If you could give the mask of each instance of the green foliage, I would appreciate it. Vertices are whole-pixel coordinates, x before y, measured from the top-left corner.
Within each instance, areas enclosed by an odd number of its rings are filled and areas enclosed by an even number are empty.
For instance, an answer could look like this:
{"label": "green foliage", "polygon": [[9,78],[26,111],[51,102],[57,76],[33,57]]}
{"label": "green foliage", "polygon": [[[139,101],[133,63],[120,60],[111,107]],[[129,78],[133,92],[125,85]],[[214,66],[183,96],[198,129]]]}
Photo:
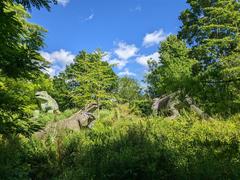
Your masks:
{"label": "green foliage", "polygon": [[[69,83],[67,81],[66,82],[64,77],[61,77],[57,76],[59,77],[54,77],[53,82],[53,87],[54,87],[52,92],[51,93],[52,96],[57,102],[61,111],[64,110],[69,109],[67,108],[72,108],[76,107],[76,106],[71,95],[71,91],[69,87]],[[59,75],[62,76],[64,75]]]}
{"label": "green foliage", "polygon": [[188,0],[189,6],[191,7],[181,13],[180,19],[183,24],[180,31],[179,35],[183,38],[187,40],[190,45],[193,45],[193,53],[195,58],[199,60],[202,64],[203,68],[219,60],[219,58],[230,55],[237,47],[239,44],[239,34],[240,14],[239,9],[240,5],[239,1],[233,0],[218,0],[214,1],[208,0]]}
{"label": "green foliage", "polygon": [[26,18],[29,18],[30,16],[24,9],[21,5],[18,5],[14,3],[10,3],[5,0],[0,2],[0,20],[1,24],[0,29],[0,75],[6,75],[10,77],[25,77],[30,78],[34,75],[39,74],[41,69],[44,69],[48,64],[41,56],[39,52],[38,52],[43,45],[43,37],[45,30],[41,27],[35,24],[30,23],[26,21]]}
{"label": "green foliage", "polygon": [[34,80],[16,79],[5,77],[1,77],[0,80],[1,84],[0,91],[0,133],[6,136],[10,136],[15,134],[19,134],[29,135],[39,127],[38,122],[31,119],[33,110],[38,109],[37,103],[35,99],[35,92],[41,90],[52,90],[52,83],[48,76],[42,73]]}
{"label": "green foliage", "polygon": [[[141,94],[139,85],[136,80],[126,77],[118,79],[111,66],[106,62],[102,61],[103,53],[99,50],[93,53],[80,52],[66,70],[53,80],[41,71],[49,65],[38,52],[44,46],[43,37],[46,31],[39,26],[26,21],[30,16],[23,7],[29,10],[33,7],[50,9],[51,2],[56,4],[56,0],[1,0],[0,5],[0,153],[0,169],[1,179],[240,179],[240,136],[239,124],[240,88],[240,43],[239,28],[240,22],[239,1],[233,0],[188,0],[190,7],[181,14],[180,19],[183,24],[178,38],[172,35],[162,42],[159,51],[160,57],[158,62],[150,61],[149,65],[150,73],[146,76],[150,97],[158,97],[163,94],[179,91],[184,95],[189,94],[209,112],[213,114],[229,115],[237,113],[229,119],[216,118],[209,121],[201,121],[193,114],[186,113],[176,121],[172,121],[159,117],[150,117],[152,101],[148,96]],[[98,111],[98,120],[92,130],[82,128],[80,132],[63,132],[56,136],[49,135],[46,139],[42,140],[28,137],[35,131],[50,121],[57,121],[67,118],[80,108],[93,101],[108,108]],[[37,109],[37,103],[35,99],[35,92],[40,90],[48,91],[57,101],[64,112],[60,115],[52,114],[41,114],[38,120],[31,118],[33,110]],[[116,104],[116,99],[120,100],[120,105]],[[181,40],[186,40],[188,44]]]}
{"label": "green foliage", "polygon": [[206,108],[214,113],[218,112],[225,115],[239,112],[239,105],[240,69],[240,63],[239,59],[240,51],[240,36],[239,32],[240,26],[240,2],[235,0],[218,0],[214,1],[208,0],[188,0],[190,7],[181,13],[180,19],[182,22],[181,30],[178,36],[187,41],[191,48],[190,55],[199,61],[193,68],[193,73],[198,80],[199,98],[205,106],[209,106]]}
{"label": "green foliage", "polygon": [[24,156],[24,142],[19,140],[20,139],[15,139],[8,141],[6,141],[1,138],[0,141],[0,158],[1,166],[0,164],[1,179],[10,180],[27,179],[29,173],[31,168],[27,161],[23,162]]}
{"label": "green foliage", "polygon": [[37,8],[38,9],[43,8],[43,7],[47,9],[49,11],[51,7],[49,6],[52,4],[57,4],[57,0],[9,0],[20,4],[21,4],[26,8],[30,10],[31,10],[32,6]]}
{"label": "green foliage", "polygon": [[133,113],[143,116],[148,116],[152,115],[153,111],[152,113],[152,105],[153,103],[151,99],[146,97],[147,96],[142,96],[141,98],[130,103],[130,107],[132,107],[133,111]]}
{"label": "green foliage", "polygon": [[37,108],[35,97],[35,92],[38,90],[50,90],[52,85],[51,81],[48,76],[42,73],[42,70],[48,66],[48,62],[40,55],[39,50],[44,46],[43,39],[46,30],[39,26],[28,22],[27,20],[30,16],[21,4],[30,9],[30,4],[38,8],[45,6],[47,9],[50,2],[45,0],[31,1],[27,0],[21,1],[4,0],[0,2],[0,20],[1,24],[0,29],[0,128],[0,133],[6,137],[9,137],[18,134],[30,135],[34,131],[39,128],[39,124],[33,120],[31,118],[32,111]]}
{"label": "green foliage", "polygon": [[192,66],[197,62],[194,60],[189,58],[189,50],[184,42],[180,40],[175,36],[171,35],[165,41],[161,43],[161,46],[159,51],[160,57],[158,62],[152,61],[149,62],[150,71],[145,78],[149,85],[148,89],[151,96],[155,97],[159,97],[161,95],[168,93],[174,92],[179,90],[187,92],[192,88],[193,79],[192,78]]}
{"label": "green foliage", "polygon": [[220,0],[214,1],[206,0],[202,1],[196,0],[188,0],[190,7],[181,13],[180,19],[183,24],[178,35],[180,38],[187,41],[189,48],[183,41],[179,40],[174,36],[169,36],[166,41],[161,43],[160,52],[160,58],[159,62],[149,62],[150,72],[147,76],[146,79],[149,84],[148,90],[151,96],[154,97],[180,90],[184,95],[188,94],[193,97],[198,104],[203,107],[206,112],[212,114],[220,114],[226,116],[239,112],[240,69],[239,58],[240,39],[239,32],[240,15],[239,10],[240,5],[238,1],[232,0]]}
{"label": "green foliage", "polygon": [[117,92],[121,103],[129,103],[136,100],[140,98],[141,94],[141,90],[140,86],[137,81],[137,80],[134,79],[126,76],[126,77],[119,78],[118,83],[118,90]]}
{"label": "green foliage", "polygon": [[[45,140],[29,139],[23,138],[19,140],[8,142],[1,140],[0,147],[0,168],[1,178],[6,179],[27,179],[31,178],[44,179],[160,179],[239,179],[240,173],[239,148],[240,150],[239,129],[239,114],[225,121],[218,119],[210,121],[198,121],[194,115],[186,115],[177,121],[171,121],[160,118],[151,118],[147,120],[134,116],[128,115],[123,116],[118,119],[113,111],[105,110],[100,113],[100,119],[91,131],[86,130],[78,133],[68,133],[54,139],[50,138]],[[124,106],[119,109],[123,114]]]}
{"label": "green foliage", "polygon": [[131,113],[143,116],[150,116],[152,112],[151,108],[152,104],[152,102],[149,97],[142,92],[142,89],[139,84],[138,81],[132,78],[125,76],[127,77],[119,78],[118,83],[118,88],[117,95],[119,103],[127,105],[131,110]]}
{"label": "green foliage", "polygon": [[82,51],[76,57],[71,65],[67,66],[65,71],[61,73],[58,77],[56,77],[54,81],[54,85],[55,97],[58,102],[63,105],[64,108],[72,107],[83,107],[88,103],[94,101],[102,105],[106,105],[111,102],[109,101],[114,98],[114,92],[116,88],[117,82],[117,76],[113,71],[110,65],[106,62],[102,61],[103,54],[101,51],[97,51],[91,54],[85,53],[87,52]]}

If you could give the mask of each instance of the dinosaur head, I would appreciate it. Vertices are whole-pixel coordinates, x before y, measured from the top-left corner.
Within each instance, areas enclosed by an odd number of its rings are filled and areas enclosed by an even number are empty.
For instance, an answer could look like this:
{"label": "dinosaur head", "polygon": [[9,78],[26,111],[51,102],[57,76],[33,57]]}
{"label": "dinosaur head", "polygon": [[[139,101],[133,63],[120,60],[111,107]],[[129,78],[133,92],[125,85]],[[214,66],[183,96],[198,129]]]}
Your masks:
{"label": "dinosaur head", "polygon": [[38,91],[37,93],[36,91],[35,97],[40,101],[44,102],[49,100],[49,96],[47,92],[45,91]]}

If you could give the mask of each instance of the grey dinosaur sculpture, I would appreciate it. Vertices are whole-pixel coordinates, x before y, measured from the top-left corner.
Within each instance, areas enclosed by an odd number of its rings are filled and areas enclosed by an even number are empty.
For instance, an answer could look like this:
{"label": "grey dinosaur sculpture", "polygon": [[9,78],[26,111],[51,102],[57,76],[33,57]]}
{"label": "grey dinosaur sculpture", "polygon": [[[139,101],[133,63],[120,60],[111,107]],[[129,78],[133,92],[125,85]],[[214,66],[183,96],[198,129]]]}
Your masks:
{"label": "grey dinosaur sculpture", "polygon": [[[177,108],[177,106],[183,102],[179,100],[180,93],[179,91],[171,94],[167,95],[166,94],[159,98],[155,98],[153,101],[152,109],[155,115],[159,115],[161,112],[165,110],[166,111],[170,114],[169,119],[175,119],[180,116],[180,114]],[[208,115],[193,103],[193,99],[187,95],[186,94],[184,101],[184,103],[188,105],[192,111],[196,112],[202,119],[208,119],[209,117]]]}
{"label": "grey dinosaur sculpture", "polygon": [[93,113],[98,107],[99,106],[95,103],[91,103],[81,110],[76,113],[72,116],[71,117],[64,120],[59,121],[55,122],[51,122],[47,124],[45,128],[35,133],[34,134],[35,137],[40,138],[44,137],[47,134],[55,132],[61,132],[61,130],[67,129],[75,131],[78,131],[84,127],[91,128],[92,128],[94,123],[96,119]]}
{"label": "grey dinosaur sculpture", "polygon": [[39,104],[41,111],[51,113],[59,113],[59,107],[56,101],[45,91],[39,91],[37,92],[36,92],[35,96],[39,103]]}

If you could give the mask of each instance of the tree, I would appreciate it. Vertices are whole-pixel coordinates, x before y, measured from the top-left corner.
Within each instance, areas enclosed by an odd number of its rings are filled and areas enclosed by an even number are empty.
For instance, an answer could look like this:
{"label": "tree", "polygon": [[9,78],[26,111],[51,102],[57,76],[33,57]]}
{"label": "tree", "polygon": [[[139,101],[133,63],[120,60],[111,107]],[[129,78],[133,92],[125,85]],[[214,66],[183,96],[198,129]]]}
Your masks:
{"label": "tree", "polygon": [[43,37],[45,30],[41,27],[37,25],[27,22],[25,19],[31,17],[24,9],[21,5],[17,5],[14,3],[10,3],[5,0],[0,2],[0,20],[1,24],[0,29],[0,75],[6,75],[9,77],[18,77],[31,78],[45,68],[48,64],[41,56],[39,52],[40,48],[44,45],[43,41]]}
{"label": "tree", "polygon": [[174,35],[170,35],[166,40],[161,43],[159,53],[160,54],[159,61],[149,61],[149,72],[146,77],[146,80],[149,86],[148,88],[149,92],[152,97],[158,97],[164,94],[174,92],[180,90],[185,93],[189,93],[193,82],[192,75],[192,66],[197,62],[193,59],[189,58],[189,50],[184,42],[180,40]]}
{"label": "tree", "polygon": [[82,50],[75,58],[73,63],[66,67],[66,70],[56,77],[54,82],[56,92],[60,95],[60,97],[54,96],[57,98],[61,98],[60,102],[64,104],[65,108],[71,106],[78,107],[82,107],[86,105],[86,103],[93,101],[97,102],[100,106],[110,102],[110,100],[114,98],[114,92],[116,88],[117,82],[117,76],[113,71],[111,66],[106,62],[102,61],[103,54],[100,50],[89,54]]}
{"label": "tree", "polygon": [[118,83],[118,90],[117,92],[120,99],[120,102],[125,103],[130,103],[140,98],[141,89],[137,81],[134,79],[126,76],[126,77],[119,78]]}
{"label": "tree", "polygon": [[47,9],[48,10],[50,10],[50,5],[52,4],[56,4],[57,2],[57,0],[11,0],[11,1],[21,4],[26,8],[30,10],[31,10],[31,8],[32,6],[37,8],[38,9],[42,8],[43,7]]}
{"label": "tree", "polygon": [[179,33],[179,37],[187,41],[189,45],[192,49],[190,53],[192,57],[196,58],[198,62],[193,69],[193,73],[199,80],[202,97],[201,98],[204,102],[212,105],[208,108],[216,109],[219,105],[219,111],[227,111],[230,113],[239,111],[240,99],[239,99],[240,75],[240,35],[239,31],[240,27],[240,2],[236,0],[188,0],[190,7],[181,13],[180,19],[182,23],[181,31]]}
{"label": "tree", "polygon": [[40,48],[44,45],[43,41],[43,37],[45,30],[40,26],[27,22],[27,20],[30,16],[22,6],[7,0],[0,1],[0,20],[1,24],[0,29],[0,128],[0,133],[6,136],[10,136],[16,134],[30,135],[38,126],[36,121],[31,120],[31,114],[33,109],[37,108],[34,98],[35,91],[43,86],[46,78],[42,71],[48,64],[41,56],[39,52]]}
{"label": "tree", "polygon": [[65,79],[65,77],[63,73],[62,72],[59,76],[55,76],[53,80],[53,87],[54,87],[52,92],[51,93],[52,97],[56,100],[59,106],[60,111],[63,111],[67,109],[72,109],[78,107],[73,99],[71,92],[72,92],[70,86],[69,82]]}
{"label": "tree", "polygon": [[180,18],[183,24],[179,33],[180,37],[187,40],[188,43],[193,47],[192,52],[194,56],[200,61],[202,68],[206,69],[210,65],[216,62],[218,62],[221,57],[230,55],[238,46],[240,39],[239,29],[240,27],[240,2],[235,0],[187,0],[191,8],[188,9],[182,12]]}

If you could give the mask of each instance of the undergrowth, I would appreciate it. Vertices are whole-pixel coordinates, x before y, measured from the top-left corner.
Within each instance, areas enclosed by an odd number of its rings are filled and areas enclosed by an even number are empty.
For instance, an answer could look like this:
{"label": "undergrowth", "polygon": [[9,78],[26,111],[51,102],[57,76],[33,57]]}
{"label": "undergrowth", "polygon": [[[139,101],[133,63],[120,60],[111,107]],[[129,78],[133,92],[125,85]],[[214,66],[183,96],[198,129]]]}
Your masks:
{"label": "undergrowth", "polygon": [[0,150],[0,173],[2,179],[240,179],[240,114],[228,119],[215,119],[207,121],[200,120],[193,114],[186,114],[177,120],[170,120],[165,118],[157,117],[142,118],[131,114],[127,108],[123,106],[112,110],[104,110],[100,111],[100,118],[96,123],[92,130],[86,129],[79,132],[67,132],[54,138],[49,135],[48,139],[41,140],[32,138],[28,139],[21,137],[17,137],[9,141],[1,139]]}

